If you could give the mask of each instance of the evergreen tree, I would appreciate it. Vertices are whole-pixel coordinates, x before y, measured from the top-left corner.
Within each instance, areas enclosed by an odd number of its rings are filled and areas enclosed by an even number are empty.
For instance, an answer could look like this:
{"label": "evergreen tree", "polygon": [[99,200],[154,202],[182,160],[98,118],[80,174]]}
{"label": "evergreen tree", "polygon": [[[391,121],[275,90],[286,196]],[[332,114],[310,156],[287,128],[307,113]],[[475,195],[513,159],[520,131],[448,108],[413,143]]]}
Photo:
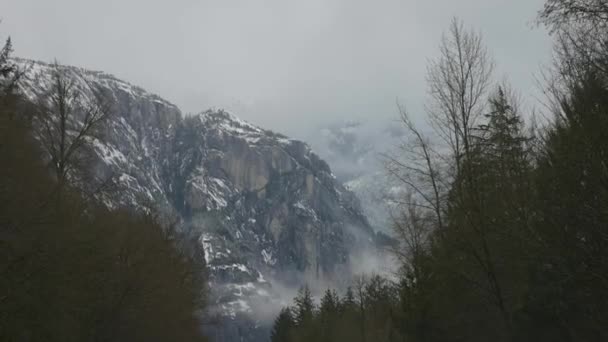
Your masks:
{"label": "evergreen tree", "polygon": [[327,289],[324,295],[321,299],[319,310],[319,322],[321,330],[322,340],[325,341],[330,342],[334,336],[334,332],[339,314],[340,300],[336,292],[329,289]]}
{"label": "evergreen tree", "polygon": [[484,153],[490,165],[495,169],[498,169],[501,177],[509,177],[519,173],[521,169],[527,167],[526,163],[525,146],[527,139],[522,134],[523,123],[520,117],[505,93],[504,89],[501,85],[495,94],[490,100],[490,114],[486,115],[487,120],[487,124],[480,127],[483,134]]}
{"label": "evergreen tree", "polygon": [[295,317],[294,318],[295,323],[299,326],[303,326],[312,322],[314,317],[315,309],[315,305],[312,296],[311,292],[308,286],[304,286],[298,290],[298,294],[294,300],[295,307],[294,308]]}
{"label": "evergreen tree", "polygon": [[535,318],[529,325],[537,327],[544,326],[540,333],[555,336],[556,341],[596,341],[608,339],[608,278],[608,217],[608,140],[606,134],[608,130],[608,87],[606,81],[593,70],[588,70],[585,76],[563,99],[559,115],[555,125],[547,134],[544,150],[539,160],[536,181],[538,192],[538,218],[535,229],[541,242],[537,262],[533,264],[533,269],[529,308]]}
{"label": "evergreen tree", "polygon": [[294,306],[293,311],[296,328],[294,331],[294,342],[302,342],[318,340],[321,336],[319,327],[316,307],[310,290],[308,286],[303,286],[298,292],[298,294],[294,300]]}
{"label": "evergreen tree", "polygon": [[291,310],[288,308],[283,308],[275,320],[271,333],[271,342],[291,342],[291,334],[293,333],[293,329],[295,325],[294,319]]}
{"label": "evergreen tree", "polygon": [[326,289],[324,295],[321,299],[320,306],[319,310],[321,315],[331,315],[336,313],[340,304],[340,299],[335,290]]}
{"label": "evergreen tree", "polygon": [[8,95],[13,91],[16,84],[16,80],[19,75],[16,65],[11,61],[11,54],[13,51],[12,42],[10,36],[0,50],[0,96],[4,97]]}

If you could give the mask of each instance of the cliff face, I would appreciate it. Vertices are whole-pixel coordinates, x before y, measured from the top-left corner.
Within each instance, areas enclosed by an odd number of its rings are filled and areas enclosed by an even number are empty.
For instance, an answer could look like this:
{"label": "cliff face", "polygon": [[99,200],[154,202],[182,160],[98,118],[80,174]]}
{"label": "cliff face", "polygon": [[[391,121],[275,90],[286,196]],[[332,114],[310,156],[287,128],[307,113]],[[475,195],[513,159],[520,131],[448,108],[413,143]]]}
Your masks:
{"label": "cliff face", "polygon": [[[151,204],[179,222],[176,228],[197,236],[204,247],[213,293],[213,310],[229,321],[253,315],[259,319],[258,311],[281,303],[278,286],[296,287],[304,283],[339,283],[350,274],[350,259],[354,252],[373,248],[373,234],[355,196],[336,181],[327,163],[314,154],[306,144],[254,126],[222,110],[210,110],[185,118],[176,106],[151,93],[104,73],[69,67],[60,67],[66,76],[74,81],[82,96],[78,99],[84,104],[94,98],[93,90],[101,93],[109,100],[111,115],[105,126],[103,138],[89,140],[88,146],[96,155],[91,165],[99,179],[113,177],[119,190],[100,194],[100,198],[110,207],[126,206],[140,209]],[[22,84],[23,93],[33,100],[44,98],[51,86],[52,67],[44,63],[19,61],[26,69]],[[227,339],[232,339],[243,333],[228,328],[218,331]]]}

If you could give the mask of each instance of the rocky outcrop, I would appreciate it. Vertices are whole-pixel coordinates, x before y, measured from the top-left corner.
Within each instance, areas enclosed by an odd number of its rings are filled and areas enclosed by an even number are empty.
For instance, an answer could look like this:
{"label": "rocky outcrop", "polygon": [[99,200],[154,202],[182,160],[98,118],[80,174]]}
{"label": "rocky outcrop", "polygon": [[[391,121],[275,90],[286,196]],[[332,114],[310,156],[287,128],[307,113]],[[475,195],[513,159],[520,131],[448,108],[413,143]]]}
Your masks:
{"label": "rocky outcrop", "polygon": [[[257,310],[267,312],[269,307],[281,305],[278,287],[296,287],[305,282],[341,282],[349,275],[351,255],[356,251],[373,248],[373,234],[355,196],[336,181],[327,163],[319,158],[305,143],[256,127],[222,110],[210,110],[185,118],[176,106],[151,93],[104,73],[69,67],[61,67],[62,71],[73,80],[82,94],[80,101],[92,101],[94,90],[111,100],[111,116],[106,125],[104,138],[89,140],[89,146],[96,154],[95,162],[91,165],[100,178],[114,176],[119,190],[102,194],[101,199],[110,207],[128,206],[139,209],[153,204],[167,214],[178,219],[178,229],[195,234],[204,248],[213,294],[213,310],[226,319],[221,324],[223,328],[215,331],[227,340],[243,336],[243,329],[230,328],[230,322],[253,314],[254,320],[264,318]],[[51,85],[52,66],[37,62],[19,61],[27,70],[22,83],[22,91],[33,100],[43,98]],[[258,335],[251,326],[246,334]]]}

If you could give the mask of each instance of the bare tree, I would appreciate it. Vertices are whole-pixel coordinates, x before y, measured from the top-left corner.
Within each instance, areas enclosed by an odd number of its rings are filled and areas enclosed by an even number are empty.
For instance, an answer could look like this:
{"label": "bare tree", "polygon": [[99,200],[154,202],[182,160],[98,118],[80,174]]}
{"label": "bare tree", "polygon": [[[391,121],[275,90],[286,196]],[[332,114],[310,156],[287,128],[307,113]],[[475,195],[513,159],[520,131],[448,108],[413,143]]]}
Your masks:
{"label": "bare tree", "polygon": [[556,39],[555,53],[557,60],[555,74],[561,77],[573,77],[582,69],[592,68],[608,77],[608,64],[607,60],[608,52],[608,1],[604,0],[548,0],[538,15],[537,22],[547,27]]}
{"label": "bare tree", "polygon": [[483,114],[486,106],[486,95],[491,83],[491,78],[494,67],[493,61],[483,43],[481,35],[472,31],[467,31],[461,21],[455,18],[451,23],[448,33],[443,35],[440,46],[440,56],[429,63],[427,80],[431,100],[427,108],[431,124],[439,137],[446,143],[454,158],[456,175],[462,171],[463,158],[470,158],[473,141],[473,133]]}
{"label": "bare tree", "polygon": [[55,63],[52,78],[52,85],[47,94],[39,101],[36,116],[37,136],[43,148],[50,158],[50,166],[54,172],[60,188],[73,173],[84,170],[83,160],[85,155],[83,149],[88,141],[99,137],[102,132],[103,125],[110,113],[108,103],[99,91],[87,85],[92,93],[92,98],[84,98],[83,89],[79,89],[78,79],[67,74],[70,70]]}
{"label": "bare tree", "polygon": [[440,155],[433,147],[430,141],[415,125],[404,108],[398,104],[401,123],[406,129],[407,136],[400,144],[396,153],[392,154],[385,154],[385,166],[390,175],[408,188],[406,200],[403,204],[407,207],[413,206],[429,210],[434,214],[438,229],[444,228],[443,219],[445,207],[444,202],[446,185],[441,172],[442,164],[442,159]]}
{"label": "bare tree", "polygon": [[424,272],[422,263],[422,258],[427,254],[430,243],[431,234],[436,226],[436,221],[432,219],[433,212],[419,206],[412,193],[406,195],[408,200],[404,207],[398,214],[393,216],[393,231],[399,244],[391,248],[392,252],[397,258],[402,266],[400,271],[404,273],[405,278],[411,280],[412,283],[418,283],[422,277]]}
{"label": "bare tree", "polygon": [[474,134],[486,107],[486,95],[490,84],[494,64],[482,42],[481,36],[471,31],[467,31],[459,20],[453,19],[448,34],[443,36],[440,47],[441,54],[438,59],[430,62],[428,69],[428,77],[430,101],[427,107],[430,125],[433,129],[433,134],[445,145],[437,147],[416,126],[403,108],[399,106],[401,122],[406,129],[408,136],[400,146],[396,155],[386,155],[386,166],[389,173],[406,186],[416,197],[416,205],[428,209],[434,213],[438,228],[442,229],[445,225],[443,216],[446,209],[446,191],[463,171],[463,159],[470,159],[474,142]]}
{"label": "bare tree", "polygon": [[543,8],[539,13],[538,17],[540,22],[550,27],[554,31],[574,23],[579,23],[584,21],[588,22],[592,22],[596,25],[601,25],[605,26],[608,21],[608,1],[604,0],[547,0]]}
{"label": "bare tree", "polygon": [[[402,159],[390,158],[388,165],[389,172],[405,185],[416,197],[410,197],[406,208],[395,224],[403,245],[412,250],[403,254],[411,259],[424,242],[425,229],[435,230],[435,235],[454,255],[449,256],[447,271],[454,274],[455,279],[464,280],[479,289],[480,298],[488,298],[504,319],[507,337],[511,332],[510,311],[506,303],[504,287],[499,278],[498,264],[491,246],[492,224],[484,204],[484,186],[480,171],[479,162],[482,140],[480,127],[488,111],[488,94],[492,87],[493,61],[484,45],[480,34],[466,29],[459,20],[454,18],[447,33],[442,37],[439,57],[428,64],[428,80],[430,101],[427,107],[430,128],[442,145],[435,148],[400,108],[402,121],[410,136],[409,143],[401,146]],[[425,209],[436,217],[435,227],[421,220],[426,216],[413,208]],[[409,264],[410,269],[416,265]]]}
{"label": "bare tree", "polygon": [[[502,317],[508,337],[511,333],[511,314],[506,301],[504,284],[500,281],[498,261],[490,242],[495,231],[490,215],[487,211],[484,192],[487,184],[483,184],[483,167],[478,166],[478,160],[482,149],[479,128],[485,114],[488,110],[488,93],[491,87],[494,64],[485,47],[479,34],[465,30],[461,22],[455,19],[450,26],[449,34],[443,37],[440,48],[441,54],[438,59],[430,63],[428,80],[432,102],[429,107],[429,114],[432,126],[446,144],[453,164],[449,178],[452,188],[450,193],[449,206],[456,209],[457,216],[451,218],[451,230],[456,230],[445,243],[449,245],[470,264],[461,271],[455,270],[459,278],[465,279],[480,289],[480,296],[489,298]],[[470,267],[477,270],[472,275]]]}

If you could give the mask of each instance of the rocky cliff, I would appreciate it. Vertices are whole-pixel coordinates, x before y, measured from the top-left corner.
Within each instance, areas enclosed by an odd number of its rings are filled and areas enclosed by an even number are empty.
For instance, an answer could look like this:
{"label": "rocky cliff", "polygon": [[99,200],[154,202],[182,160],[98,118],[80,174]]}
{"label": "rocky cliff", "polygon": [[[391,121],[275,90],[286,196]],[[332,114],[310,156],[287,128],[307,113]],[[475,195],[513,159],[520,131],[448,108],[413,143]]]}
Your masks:
{"label": "rocky cliff", "polygon": [[[306,282],[325,286],[346,280],[350,272],[352,256],[373,249],[373,233],[355,196],[336,180],[327,163],[319,158],[305,143],[256,127],[222,110],[216,109],[185,117],[176,106],[151,93],[107,74],[73,67],[59,67],[60,71],[73,82],[81,95],[78,100],[85,104],[99,94],[109,101],[111,114],[105,125],[103,138],[89,139],[88,146],[96,155],[90,166],[99,179],[112,178],[116,184],[114,191],[101,193],[99,197],[110,207],[128,206],[137,209],[152,205],[178,222],[175,228],[197,236],[205,251],[205,258],[209,270],[212,293],[211,314],[217,314],[222,318],[212,331],[224,340],[250,339],[264,333],[256,331],[282,302],[281,290],[296,288]],[[21,87],[25,95],[33,100],[44,99],[51,87],[54,67],[44,63],[19,60],[20,65],[26,70]],[[235,323],[244,320],[254,322],[246,327]]]}

